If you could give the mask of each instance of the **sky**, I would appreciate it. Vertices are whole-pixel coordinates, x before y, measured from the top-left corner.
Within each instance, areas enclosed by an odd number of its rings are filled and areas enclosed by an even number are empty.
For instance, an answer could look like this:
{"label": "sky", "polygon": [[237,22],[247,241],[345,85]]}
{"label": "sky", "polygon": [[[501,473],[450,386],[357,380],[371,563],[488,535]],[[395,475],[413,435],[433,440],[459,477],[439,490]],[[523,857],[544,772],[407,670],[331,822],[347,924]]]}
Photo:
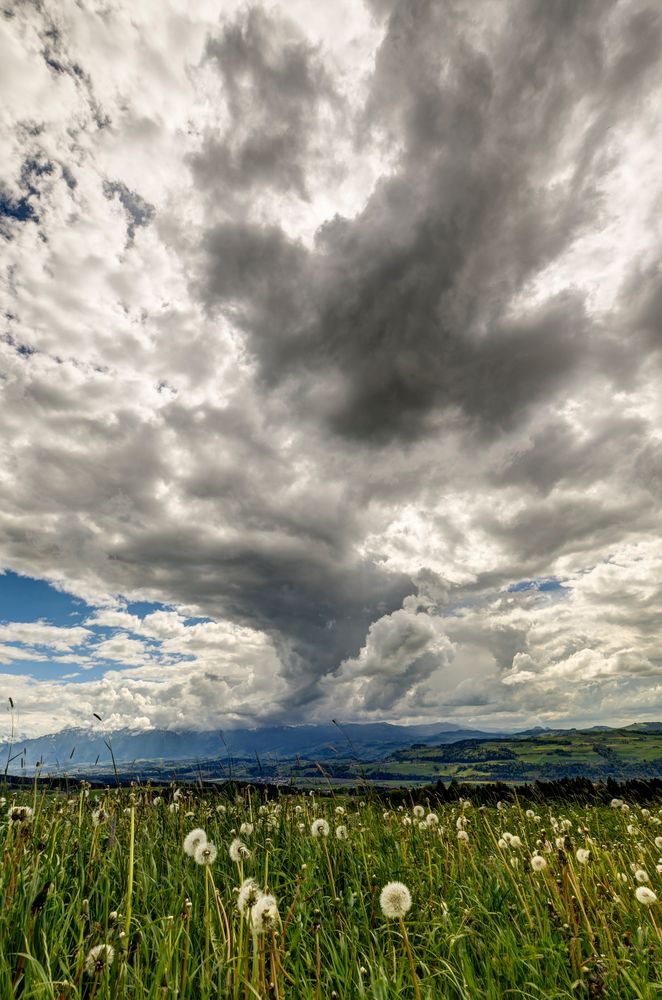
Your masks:
{"label": "sky", "polygon": [[656,0],[408,0],[302,0],[249,4],[226,0],[10,0],[0,14],[0,692],[4,727],[31,736],[91,724],[96,712],[109,728],[224,728],[321,721],[451,721],[489,729],[662,720],[662,304],[661,233],[662,9]]}

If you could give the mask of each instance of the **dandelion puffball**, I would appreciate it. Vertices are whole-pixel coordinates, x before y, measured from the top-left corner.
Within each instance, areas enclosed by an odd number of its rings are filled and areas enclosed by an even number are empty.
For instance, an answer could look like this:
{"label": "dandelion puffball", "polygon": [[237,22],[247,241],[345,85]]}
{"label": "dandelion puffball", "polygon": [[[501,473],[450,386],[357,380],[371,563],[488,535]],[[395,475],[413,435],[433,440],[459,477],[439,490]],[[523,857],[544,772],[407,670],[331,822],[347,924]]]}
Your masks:
{"label": "dandelion puffball", "polygon": [[85,959],[84,966],[86,972],[91,975],[98,975],[113,964],[114,956],[114,950],[112,946],[107,944],[100,944],[91,949]]}
{"label": "dandelion puffball", "polygon": [[199,843],[194,852],[193,857],[197,864],[202,865],[212,865],[217,856],[217,847],[212,843],[206,841],[202,843]]}
{"label": "dandelion puffball", "polygon": [[411,907],[412,903],[410,892],[406,885],[400,882],[389,882],[382,890],[380,896],[380,906],[384,915],[388,918],[399,918],[404,916]]}
{"label": "dandelion puffball", "polygon": [[195,828],[188,833],[185,838],[183,844],[183,849],[185,853],[191,857],[193,857],[198,846],[207,842],[207,837],[205,831],[200,828]]}
{"label": "dandelion puffball", "polygon": [[257,934],[261,934],[275,929],[278,919],[278,910],[277,903],[274,897],[270,895],[261,895],[251,910],[251,919],[252,925]]}
{"label": "dandelion puffball", "polygon": [[263,894],[260,888],[253,878],[246,878],[242,884],[237,899],[237,908],[242,915],[245,915],[247,911],[251,911]]}
{"label": "dandelion puffball", "polygon": [[547,867],[547,862],[545,858],[538,854],[532,856],[531,861],[531,866],[534,871],[539,872],[543,870]]}
{"label": "dandelion puffball", "polygon": [[655,892],[646,886],[642,885],[636,888],[635,895],[639,902],[644,905],[649,906],[658,901]]}
{"label": "dandelion puffball", "polygon": [[586,849],[578,848],[576,852],[576,857],[578,862],[582,864],[586,864],[589,859],[590,851]]}
{"label": "dandelion puffball", "polygon": [[249,858],[251,853],[247,846],[239,838],[235,838],[231,843],[229,849],[229,855],[231,860],[236,863]]}
{"label": "dandelion puffball", "polygon": [[311,835],[316,838],[323,837],[328,837],[330,830],[329,823],[324,819],[319,818],[313,821],[311,825]]}

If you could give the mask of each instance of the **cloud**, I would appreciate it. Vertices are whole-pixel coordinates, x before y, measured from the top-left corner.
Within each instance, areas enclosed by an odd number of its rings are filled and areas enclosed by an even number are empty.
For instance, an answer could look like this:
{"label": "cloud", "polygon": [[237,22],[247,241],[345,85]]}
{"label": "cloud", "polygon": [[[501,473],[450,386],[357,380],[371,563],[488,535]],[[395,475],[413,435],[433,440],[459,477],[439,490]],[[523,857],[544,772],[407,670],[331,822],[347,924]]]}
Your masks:
{"label": "cloud", "polygon": [[[54,583],[96,607],[78,633],[7,623],[2,640],[8,689],[24,700],[26,726],[58,725],[52,698],[58,688],[62,725],[98,709],[122,726],[133,718],[163,724],[350,717],[430,718],[442,715],[509,722],[656,711],[658,658],[651,637],[660,532],[659,247],[660,12],[648,2],[504,5],[428,2],[315,5],[295,0],[285,5],[204,4],[113,5],[103,9],[23,4],[0,24],[0,54],[10,97],[0,111],[0,219],[6,264],[2,289],[0,519],[0,566]],[[17,673],[28,657],[81,676],[52,684]],[[128,612],[127,601],[156,601],[162,608],[146,616]],[[540,579],[559,581],[558,591],[508,589]]]}

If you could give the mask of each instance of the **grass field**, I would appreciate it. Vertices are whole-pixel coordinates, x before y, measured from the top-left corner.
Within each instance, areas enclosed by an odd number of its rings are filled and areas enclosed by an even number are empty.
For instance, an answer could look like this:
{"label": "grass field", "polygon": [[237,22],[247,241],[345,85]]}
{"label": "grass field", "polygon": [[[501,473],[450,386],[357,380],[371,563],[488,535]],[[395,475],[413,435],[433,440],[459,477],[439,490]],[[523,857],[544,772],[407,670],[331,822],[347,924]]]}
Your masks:
{"label": "grass field", "polygon": [[[393,809],[368,792],[362,801],[344,796],[284,795],[268,802],[248,790],[221,798],[201,790],[137,788],[90,792],[5,795],[0,820],[3,860],[0,923],[0,998],[180,998],[384,998],[571,998],[654,998],[662,994],[662,915],[654,895],[662,895],[662,810],[613,807],[526,808],[526,804],[476,808],[468,802],[440,807],[414,797],[408,808]],[[412,899],[396,889],[382,912],[381,891],[391,882],[404,883]],[[195,857],[184,850],[186,836],[201,829]]]}

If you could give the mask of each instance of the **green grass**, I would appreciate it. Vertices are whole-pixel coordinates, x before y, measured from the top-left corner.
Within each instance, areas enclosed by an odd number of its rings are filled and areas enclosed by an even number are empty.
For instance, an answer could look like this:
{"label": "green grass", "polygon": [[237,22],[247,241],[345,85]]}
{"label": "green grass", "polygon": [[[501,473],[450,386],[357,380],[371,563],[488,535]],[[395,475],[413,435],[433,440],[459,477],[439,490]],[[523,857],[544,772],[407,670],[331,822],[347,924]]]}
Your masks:
{"label": "green grass", "polygon": [[[363,802],[343,796],[287,795],[269,803],[247,790],[238,798],[222,798],[201,790],[188,790],[174,803],[172,789],[159,804],[156,790],[136,788],[69,797],[54,792],[10,795],[0,811],[0,837],[3,847],[0,908],[0,998],[136,998],[194,1000],[217,998],[412,998],[459,1000],[526,998],[654,998],[662,993],[662,952],[659,904],[646,907],[636,899],[634,869],[645,869],[649,887],[662,894],[655,837],[662,837],[662,811],[569,806],[528,815],[524,807],[479,808],[458,804],[437,808],[437,822],[421,825],[410,809],[391,809],[369,791]],[[280,916],[272,929],[257,937],[236,906],[238,885],[249,875],[276,899]],[[378,896],[386,883],[396,880],[407,884],[414,903],[402,922],[382,915]],[[199,865],[181,849],[186,833],[201,826],[219,851],[211,866]],[[231,861],[228,848],[244,822],[253,823],[253,832],[243,837],[252,855],[241,864]],[[86,957],[98,945],[111,945],[115,957],[109,968],[86,972]],[[34,818],[21,824],[9,820],[8,809],[17,801],[35,808]],[[310,823],[323,816],[332,827],[329,838],[313,838]],[[533,871],[530,858],[539,850],[548,864],[542,872]],[[521,848],[498,844],[505,831],[521,838]],[[458,822],[467,824],[468,844],[457,841]],[[577,861],[577,848],[591,851],[587,864]],[[347,826],[347,840],[334,835],[337,824]],[[95,826],[93,811],[101,807],[107,815]]]}

